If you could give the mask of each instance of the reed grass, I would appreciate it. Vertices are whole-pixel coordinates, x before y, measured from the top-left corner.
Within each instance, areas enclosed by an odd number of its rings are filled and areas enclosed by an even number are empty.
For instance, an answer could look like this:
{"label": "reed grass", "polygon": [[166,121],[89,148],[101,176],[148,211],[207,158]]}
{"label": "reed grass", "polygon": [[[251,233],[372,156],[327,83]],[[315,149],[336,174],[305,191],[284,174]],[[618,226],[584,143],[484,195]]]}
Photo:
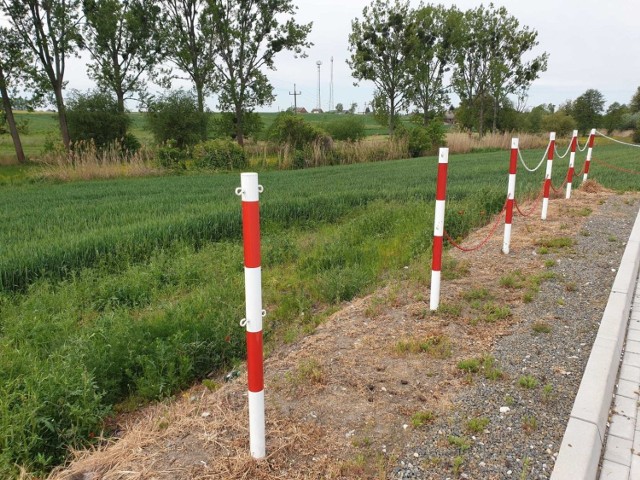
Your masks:
{"label": "reed grass", "polygon": [[103,179],[123,177],[137,177],[158,175],[164,171],[155,164],[155,151],[147,146],[143,146],[135,152],[127,152],[118,142],[103,149],[98,149],[93,142],[81,142],[76,144],[68,151],[61,149],[56,149],[43,155],[41,162],[45,166],[37,173],[37,178],[44,179],[65,181]]}

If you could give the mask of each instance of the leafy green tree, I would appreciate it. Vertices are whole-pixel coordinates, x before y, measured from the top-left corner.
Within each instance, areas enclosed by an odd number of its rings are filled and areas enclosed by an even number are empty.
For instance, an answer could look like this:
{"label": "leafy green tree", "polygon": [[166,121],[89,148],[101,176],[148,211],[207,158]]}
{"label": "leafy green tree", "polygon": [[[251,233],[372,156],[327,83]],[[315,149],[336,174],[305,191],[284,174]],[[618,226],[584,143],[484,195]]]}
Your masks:
{"label": "leafy green tree", "polygon": [[625,114],[629,113],[629,109],[626,105],[622,105],[617,102],[613,102],[607,109],[606,113],[603,118],[603,125],[607,130],[609,132],[623,128],[623,119]]}
{"label": "leafy green tree", "polygon": [[161,144],[171,142],[179,149],[184,149],[197,143],[201,139],[202,131],[206,132],[207,122],[207,115],[199,111],[197,100],[192,94],[183,90],[178,90],[169,93],[157,99],[152,100],[149,104],[148,109],[147,121],[156,141]]}
{"label": "leafy green tree", "polygon": [[[213,74],[215,59],[214,54],[217,41],[211,30],[210,17],[204,14],[209,0],[163,0],[162,4],[165,24],[162,34],[166,39],[166,50],[167,58],[181,70],[186,73],[194,85],[197,97],[197,108],[202,115],[205,111],[205,95],[213,90]],[[169,86],[172,75],[166,74],[164,82],[165,86]],[[200,130],[200,135],[203,141],[206,137],[206,130]]]}
{"label": "leafy green tree", "polygon": [[443,112],[446,104],[449,103],[448,87],[444,85],[444,74],[449,71],[449,66],[453,58],[456,46],[462,33],[460,29],[462,13],[454,7],[447,9],[441,5],[436,6],[429,5],[418,8],[414,15],[415,26],[414,31],[416,36],[414,40],[416,47],[413,51],[409,73],[412,79],[408,86],[408,99],[417,106],[422,115],[422,125],[427,125],[430,119]]}
{"label": "leafy green tree", "polygon": [[640,87],[638,87],[631,100],[629,104],[629,110],[631,114],[637,113],[640,112]]}
{"label": "leafy green tree", "polygon": [[388,105],[385,109],[388,113],[388,129],[392,134],[396,124],[396,116],[406,99],[411,79],[409,67],[416,41],[413,13],[407,0],[395,0],[393,4],[387,0],[372,0],[374,1],[362,11],[362,19],[357,18],[352,21],[352,31],[349,36],[349,50],[352,56],[346,61],[352,70],[352,76],[359,81],[368,80],[373,82],[380,94],[377,99],[387,101]]}
{"label": "leafy green tree", "polygon": [[85,45],[91,55],[93,61],[89,65],[89,74],[98,84],[100,88],[112,91],[116,97],[119,110],[124,113],[125,109],[125,100],[132,98],[133,94],[138,93],[144,96],[145,86],[143,75],[150,72],[163,58],[162,42],[163,38],[160,28],[162,18],[158,0],[83,0],[83,11],[85,16],[84,31]]}
{"label": "leafy green tree", "polygon": [[497,120],[498,110],[509,93],[523,95],[531,84],[546,67],[548,55],[545,53],[528,62],[523,62],[523,56],[537,45],[537,32],[526,27],[520,28],[519,21],[509,14],[504,7],[496,8],[491,3],[488,7],[480,6],[464,13],[462,24],[463,35],[455,59],[456,64],[452,79],[452,83],[454,90],[470,113],[480,135],[484,134],[487,108],[487,98],[491,98],[495,124]]}
{"label": "leafy green tree", "polygon": [[545,115],[542,119],[541,126],[544,131],[551,132],[555,132],[559,136],[565,136],[570,134],[575,129],[577,124],[574,118],[570,116],[564,111],[559,111],[552,114]]}
{"label": "leafy green tree", "polygon": [[47,86],[53,93],[57,110],[61,135],[65,148],[69,148],[70,141],[63,92],[67,58],[76,52],[78,47],[82,42],[80,31],[80,0],[0,0],[2,10],[8,17],[12,28],[40,63],[33,76],[42,86]]}
{"label": "leafy green tree", "polygon": [[25,49],[23,44],[13,31],[7,28],[0,28],[0,94],[2,102],[2,106],[3,120],[7,123],[12,139],[17,159],[19,163],[24,163],[26,160],[20,136],[19,129],[13,114],[13,107],[9,92],[12,81],[17,80],[21,72],[28,68],[29,58],[28,53]]}
{"label": "leafy green tree", "polygon": [[342,103],[337,103],[336,106],[336,112],[339,113],[343,113],[344,111],[344,107]]}
{"label": "leafy green tree", "polygon": [[549,55],[544,53],[526,62],[522,60],[523,56],[538,45],[537,37],[538,33],[526,26],[520,28],[520,23],[516,18],[508,14],[506,8],[502,7],[494,11],[490,23],[487,27],[491,30],[492,36],[490,43],[491,57],[489,63],[488,92],[493,98],[493,118],[492,131],[497,130],[498,112],[501,106],[505,104],[508,95],[516,95],[525,96],[532,82],[539,77],[540,73],[546,71]]}
{"label": "leafy green tree", "polygon": [[294,17],[297,8],[291,0],[210,0],[206,15],[212,37],[216,39],[214,50],[217,59],[213,68],[214,83],[218,94],[219,108],[223,110],[231,109],[235,115],[236,141],[243,146],[245,133],[245,115],[256,107],[274,102],[273,88],[262,69],[275,70],[274,58],[280,51],[291,51],[298,55],[303,55],[303,49],[312,45],[307,39],[313,24],[297,24]]}
{"label": "leafy green tree", "polygon": [[[235,114],[230,112],[223,112],[218,115],[210,119],[211,131],[214,136],[224,138],[236,139],[237,129],[237,120]],[[261,115],[255,112],[245,112],[243,120],[244,122],[244,133],[245,137],[251,137],[255,139],[263,129],[264,125]]]}
{"label": "leafy green tree", "polygon": [[605,99],[602,93],[594,89],[590,89],[580,96],[573,102],[572,115],[575,119],[577,123],[577,128],[583,133],[595,127],[599,126],[602,118],[602,114],[604,110]]}
{"label": "leafy green tree", "polygon": [[67,110],[70,137],[72,142],[83,142],[92,141],[99,148],[103,148],[115,142],[122,142],[126,135],[130,120],[125,113],[120,110],[117,100],[109,93],[98,91],[84,93],[74,92],[69,99]]}
{"label": "leafy green tree", "polygon": [[305,120],[302,116],[287,111],[278,114],[269,128],[268,134],[268,138],[273,141],[280,144],[287,144],[296,149],[302,149],[325,135],[323,131]]}
{"label": "leafy green tree", "polygon": [[323,128],[330,134],[333,139],[338,140],[343,140],[355,142],[365,137],[365,122],[360,116],[350,115],[345,115],[341,116],[336,116],[329,121],[323,124]]}

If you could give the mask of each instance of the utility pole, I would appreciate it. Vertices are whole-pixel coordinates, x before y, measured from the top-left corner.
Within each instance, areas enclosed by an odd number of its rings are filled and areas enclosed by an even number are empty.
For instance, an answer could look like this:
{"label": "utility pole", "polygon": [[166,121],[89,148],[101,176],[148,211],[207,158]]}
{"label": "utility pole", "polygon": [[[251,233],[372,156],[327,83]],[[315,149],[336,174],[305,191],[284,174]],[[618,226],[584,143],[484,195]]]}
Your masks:
{"label": "utility pole", "polygon": [[322,61],[318,61],[316,62],[318,73],[318,82],[317,101],[317,105],[316,109],[317,109],[319,113],[322,109],[321,104],[321,86],[320,82],[321,78],[321,69]]}
{"label": "utility pole", "polygon": [[301,93],[301,92],[296,91],[296,85],[294,82],[294,89],[293,93],[289,92],[289,96],[290,95],[294,96],[294,113],[297,113],[297,96],[302,94]]}
{"label": "utility pole", "polygon": [[334,59],[332,55],[331,59],[330,78],[330,90],[329,107],[329,111],[334,111]]}

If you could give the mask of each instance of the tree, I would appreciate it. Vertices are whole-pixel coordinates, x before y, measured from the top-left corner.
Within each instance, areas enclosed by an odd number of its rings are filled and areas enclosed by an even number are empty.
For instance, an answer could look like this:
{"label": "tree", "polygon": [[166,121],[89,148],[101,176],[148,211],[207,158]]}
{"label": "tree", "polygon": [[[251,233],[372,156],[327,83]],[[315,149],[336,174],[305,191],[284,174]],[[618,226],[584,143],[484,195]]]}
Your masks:
{"label": "tree", "polygon": [[519,21],[510,15],[504,7],[496,8],[491,3],[487,9],[482,5],[465,13],[462,22],[463,36],[455,58],[456,65],[452,80],[453,87],[464,105],[471,111],[480,135],[484,134],[487,103],[486,98],[491,97],[495,124],[499,107],[509,94],[523,94],[528,88],[531,82],[538,77],[539,72],[546,70],[547,57],[546,53],[526,63],[521,58],[537,44],[537,33],[526,27],[519,29]]}
{"label": "tree", "polygon": [[118,142],[124,142],[130,120],[120,108],[117,100],[112,94],[98,91],[84,93],[73,92],[69,99],[67,109],[70,137],[73,142],[93,142],[97,148],[101,149]]}
{"label": "tree", "polygon": [[385,0],[373,0],[371,5],[363,9],[362,20],[357,18],[352,21],[352,31],[349,37],[349,50],[352,56],[346,61],[352,70],[352,76],[359,81],[368,80],[373,82],[380,94],[377,100],[384,99],[387,103],[389,133],[393,133],[396,124],[395,117],[405,100],[411,80],[409,72],[409,63],[415,47],[415,25],[412,12],[406,0],[397,0],[392,4]]}
{"label": "tree", "polygon": [[[166,53],[168,58],[181,70],[186,73],[194,84],[197,97],[197,105],[199,113],[204,114],[205,110],[204,103],[205,95],[212,90],[212,77],[214,66],[214,53],[217,40],[212,33],[209,23],[210,16],[205,15],[204,11],[207,5],[207,0],[164,0],[165,29],[163,33],[166,39]],[[206,139],[206,131],[199,131],[202,139]],[[170,84],[170,76],[165,79],[165,84]]]}
{"label": "tree", "polygon": [[16,156],[19,163],[24,163],[26,159],[22,145],[18,128],[13,113],[12,102],[9,93],[9,88],[14,77],[27,68],[29,58],[24,46],[12,30],[5,28],[0,28],[0,94],[2,101],[2,107],[3,115],[7,122],[14,146],[16,152]]}
{"label": "tree", "polygon": [[565,136],[570,134],[576,127],[576,121],[564,111],[559,111],[552,114],[545,115],[542,119],[541,126],[544,131],[550,132],[554,132],[559,136]]}
{"label": "tree", "polygon": [[622,105],[618,102],[614,102],[608,107],[605,115],[603,118],[603,125],[607,130],[609,134],[614,130],[622,129],[623,125],[623,119],[624,115],[628,113],[629,109],[626,105]]}
{"label": "tree", "polygon": [[303,48],[311,46],[307,39],[312,27],[312,23],[304,25],[295,22],[294,16],[297,9],[291,0],[209,0],[209,6],[206,12],[211,35],[216,39],[215,54],[217,60],[213,68],[214,83],[218,94],[219,108],[223,110],[231,109],[235,115],[236,141],[242,146],[244,142],[244,115],[258,107],[274,102],[273,88],[262,69],[275,70],[274,59],[279,52],[287,50],[292,51],[297,55],[303,55]]}
{"label": "tree", "polygon": [[411,59],[409,75],[413,78],[409,85],[408,97],[418,108],[422,115],[422,125],[427,125],[430,119],[443,112],[445,105],[449,102],[448,89],[444,84],[444,75],[449,69],[449,65],[453,58],[454,51],[461,34],[459,27],[462,13],[454,7],[447,9],[440,5],[436,6],[428,5],[419,8],[415,13],[415,48]]}
{"label": "tree", "polygon": [[604,110],[605,99],[602,93],[594,89],[590,89],[576,99],[573,103],[572,115],[576,120],[578,129],[582,132],[586,132],[592,128],[599,126],[601,120],[601,116]]}
{"label": "tree", "polygon": [[518,94],[520,97],[525,95],[533,81],[538,78],[540,73],[546,71],[549,56],[546,52],[527,62],[523,62],[523,55],[538,45],[537,37],[538,33],[526,26],[520,28],[519,22],[515,17],[508,15],[505,8],[501,7],[493,13],[489,27],[492,34],[490,45],[491,57],[489,63],[488,92],[493,98],[493,119],[492,130],[496,131],[499,107],[504,104],[508,95]]}
{"label": "tree", "polygon": [[89,67],[89,73],[101,88],[112,91],[116,97],[119,110],[124,113],[125,109],[124,100],[132,98],[133,92],[143,95],[145,84],[142,79],[143,75],[151,71],[163,58],[160,9],[157,0],[83,0],[83,9],[85,17],[84,31],[85,45],[89,51],[93,60]]}
{"label": "tree", "polygon": [[0,0],[3,12],[8,16],[12,27],[15,32],[33,53],[39,63],[39,67],[32,77],[42,85],[46,84],[53,93],[57,110],[61,135],[65,148],[69,148],[70,141],[63,96],[64,78],[67,57],[75,52],[82,41],[79,30],[80,16],[80,0]]}
{"label": "tree", "polygon": [[170,92],[156,100],[152,100],[148,106],[147,121],[157,143],[173,142],[178,149],[185,149],[201,140],[201,132],[206,131],[207,121],[207,115],[199,111],[197,100],[192,94],[183,90]]}
{"label": "tree", "polygon": [[344,107],[342,103],[337,103],[335,108],[337,113],[343,113],[344,111]]}
{"label": "tree", "polygon": [[632,114],[640,112],[640,87],[638,87],[630,102],[629,107],[630,113]]}

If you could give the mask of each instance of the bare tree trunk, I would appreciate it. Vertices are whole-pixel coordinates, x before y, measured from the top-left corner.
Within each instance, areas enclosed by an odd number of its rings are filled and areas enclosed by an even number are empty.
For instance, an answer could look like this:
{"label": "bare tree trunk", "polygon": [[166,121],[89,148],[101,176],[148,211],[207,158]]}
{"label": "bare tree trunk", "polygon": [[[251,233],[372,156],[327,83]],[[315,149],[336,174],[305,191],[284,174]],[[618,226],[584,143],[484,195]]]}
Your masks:
{"label": "bare tree trunk", "polygon": [[2,99],[3,106],[16,153],[17,159],[19,163],[25,163],[26,159],[16,123],[7,89],[4,74],[0,68],[0,92]]}

